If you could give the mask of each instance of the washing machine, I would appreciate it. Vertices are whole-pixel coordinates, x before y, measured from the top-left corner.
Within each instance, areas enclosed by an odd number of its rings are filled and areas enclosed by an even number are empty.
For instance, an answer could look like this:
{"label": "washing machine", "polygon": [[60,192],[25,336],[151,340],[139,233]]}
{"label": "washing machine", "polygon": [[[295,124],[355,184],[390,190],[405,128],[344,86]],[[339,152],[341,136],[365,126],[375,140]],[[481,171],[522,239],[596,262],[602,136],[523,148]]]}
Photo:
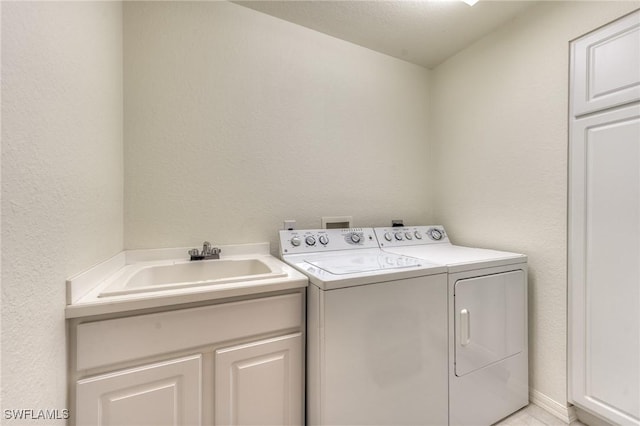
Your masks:
{"label": "washing machine", "polygon": [[308,276],[310,284],[307,290],[307,338],[306,417],[308,425],[446,425],[448,421],[447,398],[447,268],[424,260],[381,251],[372,228],[280,231],[280,252],[282,260]]}
{"label": "washing machine", "polygon": [[527,278],[527,257],[521,254],[452,245],[443,226],[416,226],[396,228],[374,228],[381,248],[387,252],[420,258],[436,264],[446,265],[448,269],[448,327],[449,349],[448,365],[449,387],[449,425],[491,425],[528,404]]}

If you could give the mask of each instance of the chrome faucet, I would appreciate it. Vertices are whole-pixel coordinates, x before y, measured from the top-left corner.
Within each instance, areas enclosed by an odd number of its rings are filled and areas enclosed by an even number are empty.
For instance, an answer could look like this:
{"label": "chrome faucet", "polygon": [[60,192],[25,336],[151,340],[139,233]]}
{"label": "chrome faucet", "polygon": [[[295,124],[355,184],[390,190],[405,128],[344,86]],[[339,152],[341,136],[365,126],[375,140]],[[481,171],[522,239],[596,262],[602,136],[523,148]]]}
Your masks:
{"label": "chrome faucet", "polygon": [[206,241],[203,244],[202,252],[195,248],[188,251],[191,261],[199,260],[218,259],[220,258],[221,249],[216,247],[212,247],[210,242]]}

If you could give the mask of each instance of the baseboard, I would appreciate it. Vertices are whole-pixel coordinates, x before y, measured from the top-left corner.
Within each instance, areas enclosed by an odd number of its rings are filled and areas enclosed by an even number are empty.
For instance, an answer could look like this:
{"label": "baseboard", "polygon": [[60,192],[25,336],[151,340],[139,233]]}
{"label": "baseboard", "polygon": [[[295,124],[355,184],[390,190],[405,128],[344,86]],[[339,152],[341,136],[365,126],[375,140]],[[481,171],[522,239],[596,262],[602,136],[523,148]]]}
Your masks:
{"label": "baseboard", "polygon": [[612,424],[596,415],[579,408],[580,407],[575,407],[577,416],[579,421],[587,425],[592,426],[613,426]]}
{"label": "baseboard", "polygon": [[561,404],[544,394],[530,387],[529,394],[530,401],[567,424],[569,424],[577,419],[577,415],[575,409],[572,405]]}

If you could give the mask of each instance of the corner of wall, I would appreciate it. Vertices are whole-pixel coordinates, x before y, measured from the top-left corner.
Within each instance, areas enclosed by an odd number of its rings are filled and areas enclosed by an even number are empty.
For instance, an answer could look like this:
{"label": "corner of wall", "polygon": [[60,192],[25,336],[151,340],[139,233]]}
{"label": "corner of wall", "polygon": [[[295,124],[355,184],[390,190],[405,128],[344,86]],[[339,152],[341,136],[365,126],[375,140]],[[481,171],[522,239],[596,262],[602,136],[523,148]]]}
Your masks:
{"label": "corner of wall", "polygon": [[563,404],[556,401],[541,392],[534,389],[530,388],[529,398],[532,403],[538,406],[562,421],[567,424],[569,424],[577,419],[575,407],[569,404]]}

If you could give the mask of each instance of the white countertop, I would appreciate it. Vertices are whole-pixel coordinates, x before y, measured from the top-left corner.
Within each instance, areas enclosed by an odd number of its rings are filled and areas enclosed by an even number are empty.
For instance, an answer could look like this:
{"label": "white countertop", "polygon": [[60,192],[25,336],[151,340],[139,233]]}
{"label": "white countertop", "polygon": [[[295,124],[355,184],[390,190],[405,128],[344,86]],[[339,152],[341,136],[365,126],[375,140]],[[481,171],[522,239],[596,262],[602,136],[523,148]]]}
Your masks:
{"label": "white countertop", "polygon": [[253,295],[270,292],[305,287],[309,284],[306,276],[269,254],[269,243],[250,244],[219,246],[222,250],[220,260],[258,259],[272,269],[281,272],[275,276],[256,280],[193,286],[184,288],[161,289],[145,292],[101,297],[101,293],[112,283],[115,277],[151,266],[171,265],[175,263],[183,263],[188,260],[188,248],[137,250],[125,251],[67,280],[67,305],[65,311],[66,318],[74,318],[152,308],[227,298]]}

